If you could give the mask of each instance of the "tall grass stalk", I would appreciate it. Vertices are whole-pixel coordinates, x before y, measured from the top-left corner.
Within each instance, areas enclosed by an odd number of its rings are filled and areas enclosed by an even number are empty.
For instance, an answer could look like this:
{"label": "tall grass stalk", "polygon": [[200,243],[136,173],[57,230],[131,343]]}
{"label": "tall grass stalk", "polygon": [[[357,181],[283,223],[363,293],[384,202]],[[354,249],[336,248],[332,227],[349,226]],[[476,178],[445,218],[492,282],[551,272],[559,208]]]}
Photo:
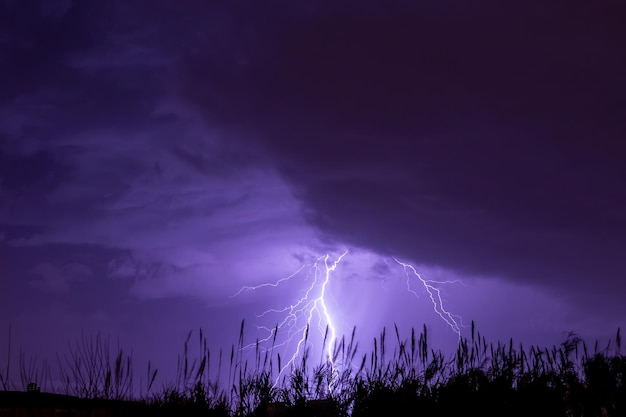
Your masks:
{"label": "tall grass stalk", "polygon": [[[246,343],[242,320],[237,343],[231,346],[229,361],[225,363],[223,350],[211,356],[206,336],[200,328],[195,339],[193,331],[188,333],[177,361],[177,371],[174,380],[163,383],[161,390],[155,390],[158,370],[148,361],[145,388],[140,390],[141,399],[156,410],[168,410],[175,414],[239,416],[264,416],[276,409],[291,410],[292,415],[315,414],[310,407],[325,408],[327,415],[359,417],[381,415],[402,415],[404,409],[411,409],[414,413],[451,415],[470,412],[481,414],[586,416],[591,415],[626,415],[626,357],[622,352],[620,328],[603,350],[596,343],[591,350],[582,339],[571,332],[560,345],[545,347],[532,345],[526,348],[512,341],[490,343],[471,323],[470,337],[460,339],[455,351],[450,356],[429,346],[429,335],[426,326],[419,332],[412,328],[407,339],[395,325],[392,338],[385,327],[372,341],[370,352],[360,353],[356,326],[348,337],[338,338],[328,350],[328,329],[323,333],[322,352],[317,362],[311,360],[312,343],[306,328],[296,361],[283,361],[276,345],[278,326],[269,340]],[[58,356],[62,392],[87,398],[129,399],[133,397],[132,356],[121,349],[111,350],[109,340],[98,334],[68,345],[69,354]],[[20,373],[23,383],[51,380],[47,363],[28,359],[20,352]],[[8,366],[2,378],[3,388],[8,386]],[[536,408],[537,403],[547,404],[545,409]]]}

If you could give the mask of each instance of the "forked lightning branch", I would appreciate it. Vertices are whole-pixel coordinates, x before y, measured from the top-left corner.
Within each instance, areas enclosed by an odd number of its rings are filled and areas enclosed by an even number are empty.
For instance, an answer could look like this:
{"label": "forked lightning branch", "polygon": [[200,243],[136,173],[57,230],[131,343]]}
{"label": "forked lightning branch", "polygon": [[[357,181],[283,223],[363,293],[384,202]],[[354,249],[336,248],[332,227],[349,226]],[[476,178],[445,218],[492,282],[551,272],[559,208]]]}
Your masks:
{"label": "forked lightning branch", "polygon": [[[328,299],[331,295],[330,283],[336,270],[348,253],[347,249],[332,260],[329,253],[319,257],[312,263],[303,265],[290,275],[273,282],[268,282],[252,286],[244,286],[230,297],[236,297],[245,292],[255,291],[264,288],[277,288],[299,278],[304,274],[311,279],[303,279],[303,285],[300,292],[301,296],[296,296],[291,303],[266,310],[256,316],[261,318],[271,315],[276,317],[275,325],[271,327],[259,325],[258,329],[265,333],[257,343],[263,343],[274,340],[277,331],[287,336],[274,346],[276,348],[296,345],[290,358],[280,369],[280,373],[292,365],[305,352],[308,330],[316,328],[324,339],[324,356],[333,365],[333,354],[338,335],[337,321],[328,306]],[[447,284],[457,284],[461,281],[441,281],[425,279],[413,265],[393,258],[394,262],[404,269],[406,284],[406,290],[418,299],[418,288],[425,290],[434,313],[461,339],[461,317],[452,313],[445,307],[442,295],[442,287]]]}

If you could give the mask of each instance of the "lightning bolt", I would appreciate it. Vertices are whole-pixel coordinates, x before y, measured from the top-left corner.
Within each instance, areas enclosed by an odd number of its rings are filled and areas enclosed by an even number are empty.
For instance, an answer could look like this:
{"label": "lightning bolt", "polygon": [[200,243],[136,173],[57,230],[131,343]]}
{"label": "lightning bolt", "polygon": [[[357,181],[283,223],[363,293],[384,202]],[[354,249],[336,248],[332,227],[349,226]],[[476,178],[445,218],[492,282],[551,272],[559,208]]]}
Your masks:
{"label": "lightning bolt", "polygon": [[[257,315],[257,319],[270,315],[278,315],[282,318],[275,327],[256,326],[267,335],[255,343],[242,347],[248,349],[261,346],[267,342],[272,342],[272,348],[285,347],[297,341],[295,350],[286,363],[280,367],[276,383],[277,384],[282,374],[290,367],[306,352],[310,327],[315,325],[324,341],[324,349],[322,353],[331,367],[335,369],[334,356],[334,351],[338,336],[336,321],[331,310],[327,304],[327,299],[332,275],[349,251],[345,250],[333,262],[329,253],[317,258],[314,262],[303,265],[290,275],[273,282],[268,282],[253,286],[244,286],[230,297],[236,297],[245,292],[256,291],[265,288],[276,288],[292,280],[306,272],[305,280],[311,279],[310,284],[300,291],[304,293],[292,303],[281,308],[271,308]],[[393,260],[403,268],[406,279],[406,290],[417,298],[420,298],[412,283],[416,282],[424,288],[433,306],[433,310],[450,328],[461,340],[461,333],[462,321],[460,317],[451,313],[445,306],[442,296],[442,286],[449,284],[463,283],[459,280],[440,281],[425,279],[411,264],[403,262],[394,257]],[[287,335],[284,341],[274,345],[279,330]]]}
{"label": "lightning bolt", "polygon": [[448,280],[444,281],[428,280],[422,277],[412,265],[401,261],[394,257],[393,260],[403,267],[406,277],[406,283],[407,291],[411,293],[417,298],[419,298],[418,294],[411,286],[411,277],[414,276],[421,283],[428,295],[432,303],[434,312],[455,332],[461,341],[461,318],[453,314],[446,309],[441,294],[441,286],[448,284],[462,284],[461,280]]}
{"label": "lightning bolt", "polygon": [[[296,361],[304,352],[308,338],[309,328],[316,321],[319,332],[325,337],[325,355],[330,364],[334,367],[333,352],[337,338],[337,328],[332,314],[327,304],[327,295],[328,287],[332,274],[344,257],[349,253],[346,249],[334,261],[330,263],[330,254],[326,254],[317,258],[312,264],[305,264],[289,276],[280,279],[274,282],[265,283],[254,286],[244,286],[230,297],[236,297],[244,292],[253,291],[268,287],[277,287],[299,275],[305,269],[313,270],[313,276],[310,285],[304,290],[304,294],[292,304],[279,309],[269,309],[258,315],[258,319],[270,314],[278,314],[284,316],[275,327],[257,326],[259,330],[266,332],[267,336],[261,339],[257,343],[264,343],[273,339],[278,331],[282,329],[288,334],[286,340],[273,347],[282,347],[292,342],[297,338],[297,343],[295,351],[290,358],[279,371],[278,377]],[[256,343],[243,347],[248,348],[256,347]]]}

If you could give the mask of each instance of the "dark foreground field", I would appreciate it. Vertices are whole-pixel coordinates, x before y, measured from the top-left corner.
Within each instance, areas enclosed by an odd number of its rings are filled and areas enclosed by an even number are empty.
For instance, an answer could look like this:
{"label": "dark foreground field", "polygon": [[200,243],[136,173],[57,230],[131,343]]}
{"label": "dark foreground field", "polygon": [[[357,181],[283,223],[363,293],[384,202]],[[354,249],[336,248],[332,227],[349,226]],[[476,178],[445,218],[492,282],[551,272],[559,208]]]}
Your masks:
{"label": "dark foreground field", "polygon": [[336,344],[333,355],[311,365],[309,355],[305,353],[297,364],[285,365],[278,354],[273,354],[273,344],[265,348],[258,343],[246,349],[243,343],[243,322],[239,343],[223,356],[220,350],[216,369],[210,369],[211,357],[205,336],[199,331],[197,355],[190,355],[191,333],[185,342],[183,353],[178,357],[178,377],[156,390],[154,386],[158,371],[149,365],[139,384],[139,393],[135,394],[132,358],[119,349],[110,355],[108,340],[100,337],[84,338],[71,346],[68,354],[59,358],[61,385],[55,388],[56,393],[38,392],[34,384],[46,386],[52,381],[50,369],[20,355],[20,378],[23,385],[30,383],[30,392],[17,392],[9,381],[8,366],[0,376],[0,416],[100,416],[104,417],[141,416],[266,416],[270,417],[303,416],[471,416],[626,416],[626,356],[622,355],[620,331],[607,345],[589,347],[573,334],[559,345],[547,348],[534,346],[526,348],[511,341],[504,343],[488,343],[472,325],[471,337],[461,340],[454,355],[446,357],[439,351],[429,348],[426,328],[419,335],[413,330],[408,339],[403,339],[396,327],[390,349],[385,330],[375,339],[370,353],[359,354],[354,335]]}

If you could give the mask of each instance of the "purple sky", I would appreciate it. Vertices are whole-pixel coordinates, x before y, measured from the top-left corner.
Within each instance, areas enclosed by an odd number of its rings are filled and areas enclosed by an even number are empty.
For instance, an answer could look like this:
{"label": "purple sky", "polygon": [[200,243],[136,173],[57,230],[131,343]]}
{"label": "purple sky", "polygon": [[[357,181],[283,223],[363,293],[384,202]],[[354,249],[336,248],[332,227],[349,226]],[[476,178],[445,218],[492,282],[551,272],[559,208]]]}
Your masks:
{"label": "purple sky", "polygon": [[406,274],[393,257],[412,264],[425,279],[463,281],[441,286],[445,307],[468,325],[472,319],[489,340],[513,338],[524,343],[559,343],[569,330],[589,339],[608,339],[626,320],[624,265],[626,258],[626,75],[624,9],[621,1],[579,2],[532,0],[520,2],[484,1],[278,1],[268,4],[250,1],[5,1],[0,3],[0,365],[6,358],[8,330],[12,324],[14,349],[52,359],[83,331],[109,334],[134,351],[137,363],[153,359],[166,373],[172,370],[188,331],[203,327],[215,349],[235,344],[242,318],[250,341],[263,336],[254,325],[274,326],[281,318],[279,314],[255,315],[294,304],[313,281],[308,269],[280,286],[235,294],[242,287],[277,281],[328,252],[332,259],[349,250],[329,280],[326,300],[339,332],[349,332],[355,324],[363,337],[362,352],[369,351],[371,336],[395,322],[405,330],[427,323],[436,344],[453,346],[457,334],[434,313],[426,291],[413,283],[418,299],[406,289]]}

